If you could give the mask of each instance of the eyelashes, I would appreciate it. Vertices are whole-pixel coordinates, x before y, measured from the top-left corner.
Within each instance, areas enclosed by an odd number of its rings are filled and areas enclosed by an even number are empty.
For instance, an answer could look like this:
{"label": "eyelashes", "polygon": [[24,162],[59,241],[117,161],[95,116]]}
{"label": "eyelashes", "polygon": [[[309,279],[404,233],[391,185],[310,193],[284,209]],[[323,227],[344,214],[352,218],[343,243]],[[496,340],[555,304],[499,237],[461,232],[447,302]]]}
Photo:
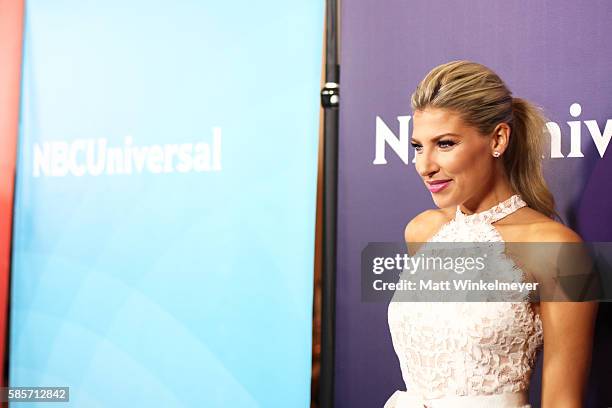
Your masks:
{"label": "eyelashes", "polygon": [[444,140],[438,142],[438,146],[442,148],[447,148],[456,145],[456,142],[455,142],[451,140]]}
{"label": "eyelashes", "polygon": [[410,143],[413,148],[418,152],[420,152],[422,148],[422,145],[419,144],[414,142],[412,142]]}
{"label": "eyelashes", "polygon": [[[441,148],[442,150],[446,150],[451,148],[457,144],[457,143],[451,140],[441,140],[436,143],[437,147]],[[420,144],[415,142],[411,142],[411,146],[418,152],[422,151],[423,146]]]}

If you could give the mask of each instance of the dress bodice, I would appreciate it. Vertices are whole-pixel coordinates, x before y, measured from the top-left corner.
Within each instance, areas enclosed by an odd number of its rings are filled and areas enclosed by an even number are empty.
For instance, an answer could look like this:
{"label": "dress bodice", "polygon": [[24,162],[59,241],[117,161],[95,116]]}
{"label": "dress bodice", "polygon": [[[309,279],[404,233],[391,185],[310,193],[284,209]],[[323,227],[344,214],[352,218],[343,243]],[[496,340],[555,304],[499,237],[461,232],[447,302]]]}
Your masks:
{"label": "dress bodice", "polygon": [[[528,301],[512,302],[392,302],[388,309],[388,321],[394,348],[398,356],[402,374],[407,390],[396,392],[384,408],[445,407],[463,406],[456,398],[462,399],[466,406],[495,406],[507,408],[527,407],[526,394],[536,354],[543,341],[542,326],[539,315]],[[492,224],[526,205],[519,195],[514,195],[485,212],[468,215],[463,214],[458,205],[454,219],[443,225],[440,229],[428,242],[503,242],[503,238]],[[490,398],[503,398],[494,403]],[[505,258],[506,264],[513,265],[509,260]],[[485,396],[489,402],[484,402]]]}

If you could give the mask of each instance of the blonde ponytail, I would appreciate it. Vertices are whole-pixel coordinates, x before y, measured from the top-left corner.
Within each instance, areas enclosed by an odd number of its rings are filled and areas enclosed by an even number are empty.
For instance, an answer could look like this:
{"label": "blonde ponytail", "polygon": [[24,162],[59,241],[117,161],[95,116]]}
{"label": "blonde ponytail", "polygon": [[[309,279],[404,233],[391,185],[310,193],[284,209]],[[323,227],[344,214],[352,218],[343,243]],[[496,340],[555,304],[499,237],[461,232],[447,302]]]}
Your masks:
{"label": "blonde ponytail", "polygon": [[518,98],[512,98],[512,116],[510,144],[504,157],[504,166],[510,182],[513,189],[519,193],[528,206],[552,218],[558,217],[554,207],[554,199],[547,186],[543,175],[541,161],[542,163],[543,142],[545,123],[544,117],[539,109],[524,99]]}

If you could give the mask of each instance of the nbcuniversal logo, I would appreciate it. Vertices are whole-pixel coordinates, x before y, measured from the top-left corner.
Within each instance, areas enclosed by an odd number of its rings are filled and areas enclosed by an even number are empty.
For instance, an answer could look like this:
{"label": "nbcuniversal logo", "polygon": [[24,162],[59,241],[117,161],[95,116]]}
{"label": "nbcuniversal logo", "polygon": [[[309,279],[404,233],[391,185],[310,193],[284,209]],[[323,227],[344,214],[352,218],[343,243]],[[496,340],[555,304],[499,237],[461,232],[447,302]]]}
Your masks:
{"label": "nbcuniversal logo", "polygon": [[[601,158],[603,158],[612,137],[612,119],[608,119],[602,132],[596,120],[570,121],[566,122],[569,127],[570,149],[568,153],[564,155],[561,148],[562,134],[560,125],[555,122],[547,122],[546,126],[550,139],[550,158],[562,158],[566,157],[575,158],[585,157],[581,149],[582,135],[582,122],[586,125],[592,140]],[[379,116],[376,116],[376,134],[375,157],[372,164],[378,165],[387,164],[385,156],[385,148],[387,144],[399,157],[407,165],[409,161],[409,125],[411,116],[398,116],[399,128],[399,138],[395,135]],[[577,118],[581,115],[582,109],[580,103],[573,103],[569,110],[571,116]],[[412,163],[416,162],[413,157]]]}
{"label": "nbcuniversal logo", "polygon": [[213,127],[212,143],[203,142],[175,144],[156,144],[144,146],[136,146],[131,136],[126,136],[122,146],[109,146],[108,140],[104,138],[94,139],[77,139],[69,142],[63,141],[52,141],[33,144],[33,177],[97,176],[110,175],[128,175],[144,173],[161,173],[216,172],[221,171],[221,128]]}

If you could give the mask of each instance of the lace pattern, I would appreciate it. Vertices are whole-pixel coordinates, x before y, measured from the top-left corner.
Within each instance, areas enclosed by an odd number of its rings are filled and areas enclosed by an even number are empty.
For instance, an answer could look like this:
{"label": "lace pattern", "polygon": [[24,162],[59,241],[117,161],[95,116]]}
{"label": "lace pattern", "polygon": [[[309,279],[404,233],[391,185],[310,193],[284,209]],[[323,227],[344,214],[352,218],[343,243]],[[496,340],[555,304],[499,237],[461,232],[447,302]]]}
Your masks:
{"label": "lace pattern", "polygon": [[[394,348],[398,356],[403,377],[408,393],[427,399],[433,399],[451,396],[476,396],[518,392],[527,390],[537,351],[543,343],[542,322],[528,301],[506,302],[457,302],[453,303],[399,302],[392,301],[388,310],[388,320]],[[464,215],[457,206],[456,217],[441,228],[428,242],[503,242],[502,237],[492,224],[527,204],[517,194],[490,209],[476,214]],[[519,280],[524,278],[520,270],[501,252],[500,262],[495,264],[511,273],[516,273]]]}

